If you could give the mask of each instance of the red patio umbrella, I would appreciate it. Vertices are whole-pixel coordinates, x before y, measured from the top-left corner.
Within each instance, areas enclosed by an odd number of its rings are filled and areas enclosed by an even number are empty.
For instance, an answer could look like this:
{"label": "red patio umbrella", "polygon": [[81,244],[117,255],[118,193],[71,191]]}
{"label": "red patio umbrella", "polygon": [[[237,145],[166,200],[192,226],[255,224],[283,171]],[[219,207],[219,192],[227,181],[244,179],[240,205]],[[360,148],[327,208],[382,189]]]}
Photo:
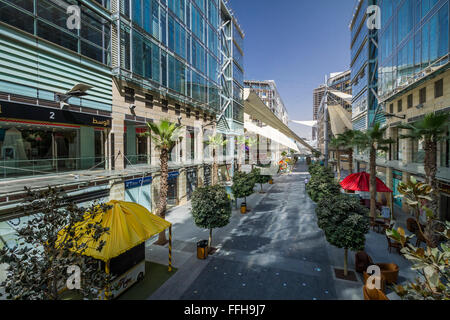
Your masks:
{"label": "red patio umbrella", "polygon": [[[357,191],[370,192],[370,175],[366,172],[362,172],[360,173],[356,173],[348,176],[340,183],[341,187],[345,190]],[[376,178],[376,192],[387,192],[392,193],[393,191],[386,186],[379,178]]]}

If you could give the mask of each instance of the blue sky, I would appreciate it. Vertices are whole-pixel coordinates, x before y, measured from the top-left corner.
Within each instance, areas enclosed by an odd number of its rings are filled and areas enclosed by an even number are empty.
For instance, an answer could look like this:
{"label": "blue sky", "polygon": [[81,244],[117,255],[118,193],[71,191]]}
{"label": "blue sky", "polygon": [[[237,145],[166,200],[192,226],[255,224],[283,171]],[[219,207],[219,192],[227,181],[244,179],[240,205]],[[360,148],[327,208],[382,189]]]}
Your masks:
{"label": "blue sky", "polygon": [[[349,68],[350,58],[350,32],[348,26],[351,19],[356,0],[230,0],[229,3],[245,34],[244,54],[245,72],[245,79],[258,80],[275,80],[291,120],[312,120],[312,90],[323,82],[326,74],[343,71]],[[311,134],[311,129],[300,125],[290,124],[290,127],[302,137],[309,138]]]}

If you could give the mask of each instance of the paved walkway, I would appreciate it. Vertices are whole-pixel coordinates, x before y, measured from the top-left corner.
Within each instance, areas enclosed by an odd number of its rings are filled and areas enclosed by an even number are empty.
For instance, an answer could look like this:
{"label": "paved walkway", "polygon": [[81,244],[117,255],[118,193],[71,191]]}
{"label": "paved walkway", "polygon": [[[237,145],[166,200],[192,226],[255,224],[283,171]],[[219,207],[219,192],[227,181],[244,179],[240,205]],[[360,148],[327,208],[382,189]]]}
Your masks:
{"label": "paved walkway", "polygon": [[[208,231],[197,228],[193,223],[188,206],[178,207],[170,212],[167,219],[173,223],[174,246],[173,261],[179,271],[148,299],[235,300],[307,300],[362,299],[362,279],[355,283],[335,279],[332,271],[334,266],[343,267],[343,251],[328,244],[322,232],[318,227],[314,210],[315,205],[306,194],[304,180],[308,175],[306,165],[298,165],[292,174],[278,177],[272,186],[265,185],[266,194],[254,194],[246,200],[252,209],[248,215],[242,215],[235,209],[230,224],[226,227],[215,231],[213,235],[213,245],[219,248],[218,252],[204,261],[196,259],[196,241],[208,238]],[[414,272],[410,271],[408,261],[397,254],[388,254],[385,236],[377,234],[371,231],[367,238],[366,250],[376,262],[394,262],[400,265],[400,281],[414,277]],[[167,249],[153,245],[147,244],[147,259],[159,263],[167,263]],[[354,254],[349,254],[349,267],[354,268]],[[388,295],[391,299],[397,298],[393,292]]]}

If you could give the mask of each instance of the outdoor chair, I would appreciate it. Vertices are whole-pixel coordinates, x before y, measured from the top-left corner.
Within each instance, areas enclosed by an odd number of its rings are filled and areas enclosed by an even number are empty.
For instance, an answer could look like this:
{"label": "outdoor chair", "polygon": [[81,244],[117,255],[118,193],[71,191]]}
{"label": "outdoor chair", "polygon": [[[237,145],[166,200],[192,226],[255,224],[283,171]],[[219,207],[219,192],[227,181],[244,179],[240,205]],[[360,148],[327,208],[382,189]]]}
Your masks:
{"label": "outdoor chair", "polygon": [[368,289],[364,284],[363,289],[364,299],[367,300],[389,300],[385,294],[380,290],[376,289]]}
{"label": "outdoor chair", "polygon": [[365,283],[369,275],[367,273],[367,268],[371,265],[377,265],[380,269],[382,277],[387,284],[396,283],[398,278],[399,266],[393,263],[374,263],[371,257],[364,251],[361,251],[355,254],[355,270],[361,273],[362,271],[364,277]]}
{"label": "outdoor chair", "polygon": [[401,244],[392,240],[387,236],[386,236],[388,244],[388,249],[390,254],[392,249],[396,249],[399,254],[402,247]]}
{"label": "outdoor chair", "polygon": [[[414,233],[416,236],[416,247],[419,247],[422,242],[426,244],[426,240],[421,233],[417,224],[417,222],[416,220],[412,218],[408,218],[406,222],[407,230],[412,233]],[[425,226],[421,225],[422,230],[424,230]]]}
{"label": "outdoor chair", "polygon": [[[381,289],[380,289],[384,294],[386,291],[386,284],[387,282],[385,277],[383,273],[381,273]],[[367,281],[370,276],[367,272],[363,272],[364,284],[365,287],[367,283]]]}
{"label": "outdoor chair", "polygon": [[397,264],[391,263],[377,263],[376,265],[380,267],[381,273],[384,278],[387,284],[397,283],[399,271],[399,267]]}
{"label": "outdoor chair", "polygon": [[362,273],[366,271],[368,267],[369,266],[374,264],[371,258],[366,252],[362,251],[355,253],[355,269],[358,273]]}

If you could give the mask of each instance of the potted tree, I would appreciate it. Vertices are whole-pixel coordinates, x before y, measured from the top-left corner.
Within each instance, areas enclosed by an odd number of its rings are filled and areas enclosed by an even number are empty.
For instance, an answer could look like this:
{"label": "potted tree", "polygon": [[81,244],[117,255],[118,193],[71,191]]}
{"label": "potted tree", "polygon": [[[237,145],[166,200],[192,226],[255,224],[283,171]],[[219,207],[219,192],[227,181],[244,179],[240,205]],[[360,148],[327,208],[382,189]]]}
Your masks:
{"label": "potted tree", "polygon": [[241,205],[241,213],[244,214],[249,212],[246,202],[246,197],[250,196],[254,191],[255,182],[254,175],[250,173],[238,172],[240,171],[234,173],[233,180],[233,184],[231,188],[235,199],[244,198],[244,201]]}
{"label": "potted tree", "polygon": [[[319,201],[316,211],[318,219],[318,225],[325,233],[326,238],[329,243],[339,248],[344,248],[344,266],[343,275],[341,274],[342,270],[335,270],[336,276],[340,276],[345,279],[349,279],[348,266],[348,250],[357,251],[363,250],[365,246],[365,236],[369,231],[369,221],[368,210],[356,199],[344,194],[339,194],[331,199],[327,197]],[[357,277],[353,272],[352,276]]]}
{"label": "potted tree", "polygon": [[195,223],[199,228],[209,229],[208,253],[212,253],[216,250],[212,246],[212,235],[213,229],[225,227],[229,223],[232,212],[231,207],[231,202],[230,197],[226,191],[225,187],[218,185],[214,185],[196,189],[193,193],[191,204],[192,205],[191,212]]}
{"label": "potted tree", "polygon": [[268,183],[272,180],[272,177],[268,175],[263,175],[261,174],[261,170],[258,168],[256,168],[252,170],[252,172],[254,175],[255,183],[261,184],[260,185],[260,193],[264,193],[263,188],[263,184]]}

